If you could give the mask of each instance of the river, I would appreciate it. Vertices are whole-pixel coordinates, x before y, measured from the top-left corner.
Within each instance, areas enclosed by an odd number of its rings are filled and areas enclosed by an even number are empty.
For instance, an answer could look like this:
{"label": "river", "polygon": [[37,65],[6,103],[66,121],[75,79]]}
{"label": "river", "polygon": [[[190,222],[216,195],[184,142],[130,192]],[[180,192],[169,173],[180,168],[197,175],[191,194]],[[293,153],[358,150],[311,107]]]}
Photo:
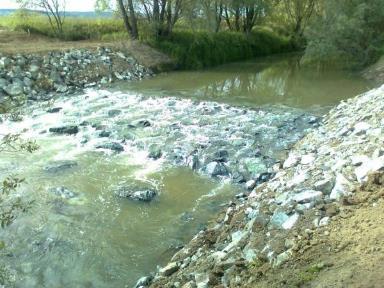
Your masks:
{"label": "river", "polygon": [[[33,202],[30,208],[15,219],[12,224],[0,230],[1,250],[0,267],[15,287],[131,287],[139,277],[152,271],[169,260],[172,254],[196,233],[219,211],[221,206],[245,190],[244,183],[252,178],[262,182],[273,176],[273,166],[285,157],[288,148],[308,131],[318,125],[318,117],[339,101],[360,93],[370,88],[370,84],[358,77],[338,71],[320,71],[300,67],[297,57],[273,57],[231,64],[204,71],[171,72],[138,82],[121,83],[104,90],[91,89],[72,97],[62,97],[48,103],[33,103],[24,109],[23,117],[20,121],[4,120],[0,125],[1,134],[20,133],[23,138],[36,140],[41,149],[33,153],[3,153],[0,162],[0,179],[10,174],[20,175],[27,180],[12,197],[20,197],[24,200]],[[157,195],[151,202],[134,201],[118,195],[121,189],[156,191]],[[49,132],[50,127],[77,127],[73,133],[61,134]]]}

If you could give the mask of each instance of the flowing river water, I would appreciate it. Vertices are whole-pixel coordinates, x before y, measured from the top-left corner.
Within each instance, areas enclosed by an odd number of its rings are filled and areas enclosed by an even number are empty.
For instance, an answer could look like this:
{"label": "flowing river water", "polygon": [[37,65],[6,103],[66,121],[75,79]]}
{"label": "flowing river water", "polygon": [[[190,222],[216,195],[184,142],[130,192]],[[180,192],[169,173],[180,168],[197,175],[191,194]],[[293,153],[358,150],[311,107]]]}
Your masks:
{"label": "flowing river water", "polygon": [[[335,71],[320,72],[312,69],[301,69],[296,57],[275,57],[227,65],[211,70],[191,72],[173,72],[135,83],[122,83],[105,90],[90,90],[72,97],[62,97],[48,103],[34,103],[25,108],[23,119],[18,121],[4,120],[0,125],[0,134],[20,133],[23,138],[36,140],[41,149],[31,154],[2,152],[0,160],[0,179],[12,174],[25,177],[26,181],[13,196],[33,202],[28,210],[17,217],[12,224],[0,230],[0,267],[15,287],[131,287],[141,275],[147,274],[166,262],[177,249],[197,232],[220,210],[220,206],[245,190],[244,183],[251,178],[261,182],[273,176],[273,165],[283,158],[288,148],[319,122],[317,117],[339,101],[367,90],[371,86],[358,77]],[[156,191],[157,195],[151,202],[142,202],[119,196],[120,189]],[[76,130],[65,134],[52,133],[48,130],[53,127],[65,127]]]}

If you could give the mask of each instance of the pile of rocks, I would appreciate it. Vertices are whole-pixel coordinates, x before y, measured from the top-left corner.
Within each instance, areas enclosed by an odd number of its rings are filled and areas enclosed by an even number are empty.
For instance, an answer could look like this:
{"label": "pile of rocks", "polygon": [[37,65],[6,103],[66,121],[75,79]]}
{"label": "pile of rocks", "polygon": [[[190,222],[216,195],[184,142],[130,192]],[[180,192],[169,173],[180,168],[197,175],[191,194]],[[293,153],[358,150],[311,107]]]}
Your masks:
{"label": "pile of rocks", "polygon": [[[258,186],[250,193],[231,203],[220,219],[216,221],[214,226],[196,235],[188,245],[176,253],[169,264],[158,270],[156,274],[139,280],[137,287],[224,287],[246,286],[249,280],[249,274],[242,272],[248,265],[261,262],[268,262],[273,266],[279,266],[298,251],[298,241],[310,236],[317,227],[327,225],[352,199],[355,187],[366,181],[368,174],[384,169],[384,86],[349,100],[332,109],[324,118],[321,126],[309,134],[295,145],[288,157],[277,170],[274,178]],[[300,233],[292,232],[299,227]]]}
{"label": "pile of rocks", "polygon": [[101,48],[95,50],[85,49],[75,49],[63,52],[61,51],[50,52],[43,55],[18,55],[8,56],[0,54],[0,104],[8,100],[14,100],[19,101],[27,99],[34,100],[45,100],[49,99],[58,93],[73,93],[81,89],[111,82],[115,80],[137,80],[152,75],[151,71],[138,63],[134,58],[126,53],[109,48]]}

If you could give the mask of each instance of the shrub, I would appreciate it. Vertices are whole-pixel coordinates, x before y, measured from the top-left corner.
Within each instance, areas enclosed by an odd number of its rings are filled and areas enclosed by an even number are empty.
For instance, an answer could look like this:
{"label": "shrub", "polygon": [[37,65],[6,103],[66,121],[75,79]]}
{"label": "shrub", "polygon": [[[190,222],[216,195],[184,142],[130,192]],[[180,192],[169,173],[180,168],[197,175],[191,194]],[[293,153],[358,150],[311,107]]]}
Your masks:
{"label": "shrub", "polygon": [[293,50],[293,46],[287,38],[280,37],[268,31],[259,30],[253,32],[248,35],[236,32],[221,32],[217,33],[182,31],[175,31],[169,37],[149,40],[148,43],[152,46],[166,53],[175,59],[180,69],[199,69],[229,62],[238,61],[260,56],[264,56],[277,53],[290,52]]}

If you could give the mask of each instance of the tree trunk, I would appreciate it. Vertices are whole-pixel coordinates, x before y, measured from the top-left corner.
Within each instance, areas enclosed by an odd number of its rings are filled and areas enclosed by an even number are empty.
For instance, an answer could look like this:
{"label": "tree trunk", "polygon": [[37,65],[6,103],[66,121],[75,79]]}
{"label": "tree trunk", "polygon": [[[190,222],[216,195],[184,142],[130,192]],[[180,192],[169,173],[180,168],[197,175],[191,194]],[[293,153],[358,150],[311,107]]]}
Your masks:
{"label": "tree trunk", "polygon": [[[133,40],[138,39],[138,32],[137,19],[135,13],[133,4],[132,0],[128,0],[128,8],[131,20],[131,26],[132,28],[131,37]],[[119,0],[117,1],[121,1],[123,0]]]}
{"label": "tree trunk", "polygon": [[124,24],[127,31],[131,38],[134,39],[132,36],[132,28],[129,22],[129,20],[125,7],[123,3],[123,0],[117,0],[121,14],[123,18]]}

